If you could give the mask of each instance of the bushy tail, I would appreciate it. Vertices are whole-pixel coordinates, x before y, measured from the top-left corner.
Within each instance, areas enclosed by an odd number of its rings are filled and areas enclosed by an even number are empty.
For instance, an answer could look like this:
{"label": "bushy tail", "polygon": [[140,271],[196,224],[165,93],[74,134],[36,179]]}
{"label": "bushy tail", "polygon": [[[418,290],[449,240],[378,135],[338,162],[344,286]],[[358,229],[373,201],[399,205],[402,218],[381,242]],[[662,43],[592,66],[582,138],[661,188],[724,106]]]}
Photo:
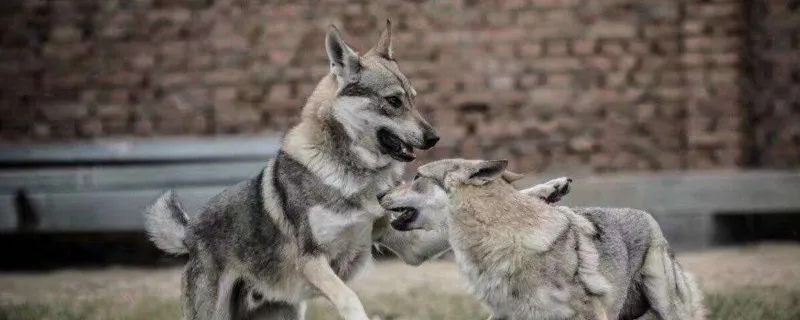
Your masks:
{"label": "bushy tail", "polygon": [[690,305],[691,305],[690,309],[691,319],[696,320],[703,320],[707,319],[707,310],[704,304],[704,298],[703,294],[694,278],[692,274],[684,270],[684,276],[688,285],[690,294],[689,293]]}
{"label": "bushy tail", "polygon": [[159,249],[172,254],[179,255],[188,253],[188,249],[185,242],[186,231],[186,227],[188,223],[188,217],[172,191],[168,191],[159,197],[157,201],[145,210],[144,214],[146,231],[149,237]]}
{"label": "bushy tail", "polygon": [[665,319],[705,320],[707,315],[703,302],[703,294],[692,275],[682,267],[673,254],[655,219],[648,215],[648,220],[650,224],[652,243],[646,254],[642,272],[645,293],[653,309]]}

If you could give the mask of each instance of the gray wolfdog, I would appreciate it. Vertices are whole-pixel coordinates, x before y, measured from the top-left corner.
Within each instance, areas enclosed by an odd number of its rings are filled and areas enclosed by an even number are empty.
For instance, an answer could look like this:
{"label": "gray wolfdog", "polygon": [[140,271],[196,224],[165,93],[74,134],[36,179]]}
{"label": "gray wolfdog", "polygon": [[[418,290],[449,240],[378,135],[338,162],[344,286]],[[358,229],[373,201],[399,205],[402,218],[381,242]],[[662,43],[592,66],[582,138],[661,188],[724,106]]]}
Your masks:
{"label": "gray wolfdog", "polygon": [[448,159],[430,163],[420,167],[417,175],[411,183],[395,187],[380,199],[381,205],[400,214],[391,223],[398,230],[426,229],[439,231],[448,237],[461,272],[470,283],[474,294],[490,308],[494,319],[636,319],[649,312],[661,319],[703,319],[705,315],[701,294],[691,275],[682,269],[674,257],[655,219],[646,212],[631,209],[611,208],[567,208],[548,205],[540,199],[565,195],[571,180],[565,179],[548,189],[540,186],[518,192],[510,183],[520,176],[506,170],[507,161]]}
{"label": "gray wolfdog", "polygon": [[388,248],[407,262],[417,264],[448,249],[445,239],[430,232],[413,233],[396,231],[388,227],[388,216],[377,200],[377,195],[385,192],[398,183],[406,163],[415,159],[414,149],[430,149],[440,140],[436,133],[415,108],[415,91],[393,58],[389,21],[376,46],[361,56],[343,41],[337,29],[331,26],[326,35],[326,48],[330,63],[330,73],[320,81],[302,110],[301,122],[289,130],[284,137],[280,151],[257,176],[229,188],[210,200],[195,218],[189,219],[172,193],[166,193],[145,211],[146,230],[156,246],[169,253],[189,256],[181,282],[185,319],[304,319],[306,300],[321,295],[329,299],[345,320],[367,320],[367,316],[359,299],[346,284],[371,258],[371,247],[376,243]]}

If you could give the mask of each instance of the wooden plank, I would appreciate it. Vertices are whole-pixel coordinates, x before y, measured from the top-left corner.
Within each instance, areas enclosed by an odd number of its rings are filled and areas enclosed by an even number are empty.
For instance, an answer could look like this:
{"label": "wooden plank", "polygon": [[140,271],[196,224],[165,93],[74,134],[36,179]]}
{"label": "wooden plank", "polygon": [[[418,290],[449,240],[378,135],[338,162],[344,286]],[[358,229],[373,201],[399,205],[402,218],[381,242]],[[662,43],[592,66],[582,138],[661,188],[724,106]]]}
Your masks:
{"label": "wooden plank", "polygon": [[46,165],[91,163],[140,162],[213,161],[234,160],[253,160],[270,158],[276,154],[280,146],[280,139],[276,137],[233,137],[229,138],[190,138],[152,139],[114,141],[101,141],[85,143],[35,144],[0,146],[0,166],[7,165],[28,165],[35,164]]}

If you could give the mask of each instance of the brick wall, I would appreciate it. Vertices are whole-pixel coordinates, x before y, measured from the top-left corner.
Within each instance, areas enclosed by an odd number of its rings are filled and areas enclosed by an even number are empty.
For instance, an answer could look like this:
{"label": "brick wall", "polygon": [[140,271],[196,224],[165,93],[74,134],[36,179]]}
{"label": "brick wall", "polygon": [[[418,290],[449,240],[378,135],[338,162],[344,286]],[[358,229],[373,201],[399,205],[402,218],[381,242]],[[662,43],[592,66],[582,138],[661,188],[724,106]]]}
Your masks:
{"label": "brick wall", "polygon": [[746,111],[746,120],[747,147],[751,151],[744,160],[745,165],[753,167],[792,168],[800,168],[800,1],[757,1],[749,0],[745,2],[749,29],[747,33],[744,57],[744,69],[746,82],[742,85]]}
{"label": "brick wall", "polygon": [[[0,52],[0,140],[9,143],[87,139],[111,137],[280,133],[298,120],[299,109],[317,81],[327,72],[323,30],[331,22],[341,27],[348,42],[363,53],[376,40],[383,18],[392,18],[395,24],[395,47],[400,66],[419,91],[418,105],[440,132],[444,139],[426,159],[453,156],[511,159],[519,171],[537,171],[564,166],[595,171],[667,170],[741,166],[754,135],[740,95],[742,48],[745,42],[741,0],[635,1],[631,0],[387,1],[323,1],[311,6],[285,1],[183,0],[40,0],[36,1],[8,0],[0,4],[3,33]],[[787,145],[797,148],[797,138]]]}

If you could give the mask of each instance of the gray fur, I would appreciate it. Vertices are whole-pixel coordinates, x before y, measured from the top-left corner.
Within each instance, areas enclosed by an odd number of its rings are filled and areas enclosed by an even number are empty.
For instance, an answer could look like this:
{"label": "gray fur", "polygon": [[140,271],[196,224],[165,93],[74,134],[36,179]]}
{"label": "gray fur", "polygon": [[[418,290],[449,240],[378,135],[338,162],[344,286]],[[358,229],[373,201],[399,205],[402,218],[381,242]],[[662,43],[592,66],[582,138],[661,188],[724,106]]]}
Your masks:
{"label": "gray fur", "polygon": [[178,255],[189,253],[183,240],[185,237],[185,229],[188,221],[188,217],[180,205],[173,192],[166,192],[152,205],[145,210],[145,228],[149,237],[159,249],[169,253]]}
{"label": "gray fur", "polygon": [[648,213],[638,210],[614,208],[573,208],[547,206],[545,200],[559,198],[569,192],[569,178],[560,178],[519,192],[510,185],[504,172],[506,162],[454,159],[448,159],[427,164],[419,168],[417,177],[412,183],[394,188],[380,200],[385,209],[405,211],[392,224],[401,229],[437,229],[448,235],[461,271],[471,284],[475,295],[490,307],[495,319],[635,319],[650,311],[661,319],[705,319],[701,293],[691,275],[682,268],[674,258],[658,225]]}
{"label": "gray fur", "polygon": [[602,258],[600,268],[601,272],[611,281],[615,303],[608,309],[610,318],[627,319],[636,319],[649,310],[660,319],[702,319],[706,316],[702,301],[702,294],[692,276],[679,264],[655,219],[648,212],[626,208],[612,208],[594,207],[592,208],[572,208],[575,212],[585,217],[595,225],[598,232],[594,242]]}
{"label": "gray fur", "polygon": [[148,232],[158,247],[168,252],[189,255],[183,278],[184,319],[304,319],[306,300],[321,295],[332,302],[343,318],[350,320],[366,320],[366,315],[358,298],[345,284],[371,261],[370,251],[374,243],[385,246],[411,263],[418,263],[447,250],[447,242],[442,236],[421,231],[402,233],[386,227],[388,218],[376,197],[398,183],[406,162],[414,159],[413,148],[431,148],[439,138],[414,107],[415,92],[392,58],[390,32],[385,30],[376,47],[361,57],[342,40],[338,30],[331,28],[325,38],[332,71],[321,80],[303,109],[301,122],[286,133],[279,154],[256,176],[227,189],[210,200],[194,219],[187,219],[172,193],[165,194],[146,212]]}

